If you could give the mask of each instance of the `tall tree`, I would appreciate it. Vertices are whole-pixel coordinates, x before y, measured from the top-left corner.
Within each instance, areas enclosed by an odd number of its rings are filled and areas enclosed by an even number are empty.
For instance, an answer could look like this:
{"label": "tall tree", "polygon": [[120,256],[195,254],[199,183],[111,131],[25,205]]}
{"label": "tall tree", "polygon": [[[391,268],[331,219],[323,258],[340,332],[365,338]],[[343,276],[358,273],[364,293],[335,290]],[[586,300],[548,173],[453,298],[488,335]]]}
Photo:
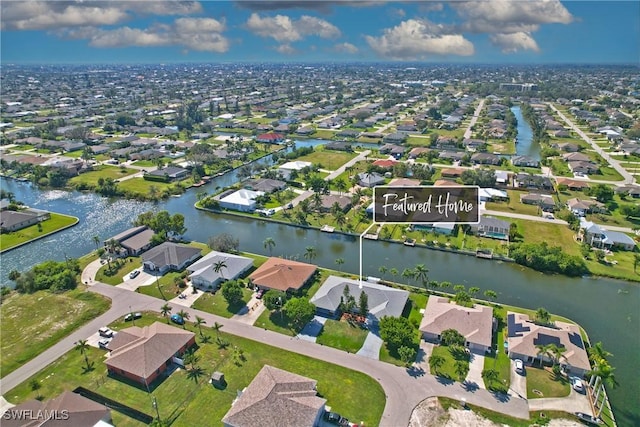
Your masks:
{"label": "tall tree", "polygon": [[198,328],[200,336],[202,337],[203,335],[201,327],[204,324],[206,324],[206,320],[203,318],[197,315],[195,317],[195,321],[194,323]]}
{"label": "tall tree", "polygon": [[340,270],[341,272],[342,270],[341,266],[345,263],[345,262],[344,258],[336,258],[335,261],[336,265],[338,265]]}
{"label": "tall tree", "polygon": [[89,348],[89,345],[87,340],[81,340],[77,341],[75,346],[76,350],[78,350],[83,357],[86,365],[86,370],[89,371],[92,369],[92,364],[89,362],[87,353]]}
{"label": "tall tree", "polygon": [[169,317],[168,317],[172,310],[172,307],[167,303],[165,303],[161,308],[161,312],[162,316],[167,318],[167,323],[169,323]]}
{"label": "tall tree", "polygon": [[362,290],[359,297],[359,305],[358,303],[359,314],[362,316],[367,316],[368,312],[369,312],[368,301],[368,295]]}
{"label": "tall tree", "polygon": [[311,246],[307,246],[305,249],[305,253],[303,254],[304,258],[305,258],[310,261],[314,259],[317,255],[317,253],[315,247]]}
{"label": "tall tree", "polygon": [[225,260],[221,260],[216,262],[215,262],[212,267],[214,272],[218,275],[219,273],[223,280],[225,279],[222,270],[228,268]]}
{"label": "tall tree", "polygon": [[272,251],[276,244],[273,238],[271,237],[267,237],[263,242],[263,247],[266,249],[268,249],[270,257],[272,255]]}
{"label": "tall tree", "polygon": [[436,375],[439,375],[439,369],[445,362],[445,360],[443,356],[436,354],[432,354],[429,358],[428,362],[430,367]]}
{"label": "tall tree", "polygon": [[93,241],[96,246],[96,251],[98,251],[100,243],[100,237],[98,235],[94,235],[92,238]]}
{"label": "tall tree", "polygon": [[216,333],[216,337],[218,341],[219,339],[219,332],[220,330],[223,326],[224,325],[217,322],[214,322],[214,324],[212,327],[212,328]]}
{"label": "tall tree", "polygon": [[417,264],[413,271],[414,271],[414,276],[416,280],[421,282],[423,285],[428,282],[428,274],[429,270],[426,268],[424,264]]}

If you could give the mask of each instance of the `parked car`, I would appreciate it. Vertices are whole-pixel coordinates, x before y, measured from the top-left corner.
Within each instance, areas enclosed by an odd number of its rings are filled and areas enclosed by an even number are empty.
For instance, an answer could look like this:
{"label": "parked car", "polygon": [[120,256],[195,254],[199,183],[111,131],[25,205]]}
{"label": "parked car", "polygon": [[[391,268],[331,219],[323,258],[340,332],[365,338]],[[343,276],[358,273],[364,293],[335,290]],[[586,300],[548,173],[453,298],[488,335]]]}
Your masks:
{"label": "parked car", "polygon": [[107,327],[100,327],[98,331],[100,336],[102,337],[109,338],[113,337],[114,332],[109,328]]}
{"label": "parked car", "polygon": [[262,299],[263,296],[265,291],[261,289],[261,290],[258,291],[256,295],[256,299]]}
{"label": "parked car", "polygon": [[129,274],[129,278],[132,279],[136,278],[140,273],[140,270],[134,270]]}
{"label": "parked car", "polygon": [[182,325],[185,323],[183,317],[178,314],[172,314],[170,318],[171,321],[177,324]]}
{"label": "parked car", "polygon": [[519,359],[515,359],[514,361],[515,367],[515,371],[520,374],[523,374],[524,372],[524,365],[523,361]]}
{"label": "parked car", "polygon": [[103,349],[106,349],[111,340],[112,339],[107,338],[103,338],[98,341],[98,346]]}
{"label": "parked car", "polygon": [[346,419],[339,414],[334,412],[326,412],[325,415],[325,420],[336,425],[341,425],[341,422]]}
{"label": "parked car", "polygon": [[599,418],[597,418],[591,415],[580,412],[576,412],[573,414],[581,420],[584,421],[590,425],[599,425],[603,424],[603,421]]}
{"label": "parked car", "polygon": [[134,319],[138,319],[142,317],[142,314],[139,312],[135,312],[137,313],[130,313],[124,316],[124,321],[130,321]]}
{"label": "parked car", "polygon": [[581,379],[577,377],[572,377],[570,378],[572,387],[575,391],[580,393],[584,393],[584,387],[583,383]]}

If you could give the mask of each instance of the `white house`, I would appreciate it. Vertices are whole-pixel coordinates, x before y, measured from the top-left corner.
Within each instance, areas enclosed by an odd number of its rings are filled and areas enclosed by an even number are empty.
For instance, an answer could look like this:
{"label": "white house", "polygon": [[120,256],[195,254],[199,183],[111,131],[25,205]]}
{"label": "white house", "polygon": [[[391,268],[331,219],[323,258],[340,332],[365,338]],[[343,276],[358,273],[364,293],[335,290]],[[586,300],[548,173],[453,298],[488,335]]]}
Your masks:
{"label": "white house", "polygon": [[241,189],[224,197],[219,200],[220,207],[227,209],[248,212],[254,211],[256,207],[255,199],[259,196],[266,194],[261,191],[254,191],[246,189]]}
{"label": "white house", "polygon": [[[206,255],[201,259],[188,267],[190,274],[190,278],[193,285],[202,289],[215,289],[218,285],[226,280],[232,280],[236,279],[249,270],[253,265],[253,260],[249,258],[222,252],[212,251]],[[220,262],[225,264],[216,272],[216,265]]]}
{"label": "white house", "polygon": [[293,161],[282,164],[278,167],[278,171],[281,176],[285,179],[289,179],[292,171],[299,171],[304,168],[312,166],[312,162],[300,161]]}

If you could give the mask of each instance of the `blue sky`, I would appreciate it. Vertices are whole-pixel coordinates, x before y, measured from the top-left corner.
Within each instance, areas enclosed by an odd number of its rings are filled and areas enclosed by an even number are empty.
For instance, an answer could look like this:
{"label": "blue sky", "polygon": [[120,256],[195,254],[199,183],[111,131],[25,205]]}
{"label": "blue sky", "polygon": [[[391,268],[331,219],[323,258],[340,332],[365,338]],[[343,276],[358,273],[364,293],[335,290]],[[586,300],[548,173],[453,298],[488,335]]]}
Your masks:
{"label": "blue sky", "polygon": [[118,1],[22,1],[3,0],[0,4],[1,34],[1,63],[142,63],[209,62],[404,61],[482,63],[640,63],[640,1],[489,0],[466,2],[349,0],[333,1],[296,0],[266,1]]}

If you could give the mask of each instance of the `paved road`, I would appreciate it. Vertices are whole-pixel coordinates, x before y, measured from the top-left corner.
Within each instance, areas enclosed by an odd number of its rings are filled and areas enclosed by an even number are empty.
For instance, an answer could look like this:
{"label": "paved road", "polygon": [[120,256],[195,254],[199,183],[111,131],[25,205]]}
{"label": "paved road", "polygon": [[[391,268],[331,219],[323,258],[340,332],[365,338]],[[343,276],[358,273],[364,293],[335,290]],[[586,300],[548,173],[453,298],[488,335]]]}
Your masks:
{"label": "paved road", "polygon": [[577,133],[580,137],[591,145],[594,151],[595,151],[607,161],[615,170],[621,174],[624,179],[624,184],[633,184],[635,180],[632,174],[631,174],[619,164],[619,162],[611,157],[609,153],[605,151],[589,137],[576,125],[551,103],[547,103],[570,128]]}
{"label": "paved road", "polygon": [[485,101],[484,97],[479,103],[477,107],[474,112],[474,113],[464,134],[464,138],[467,139],[471,138],[472,134],[472,127],[474,126],[478,119],[484,105]]}

